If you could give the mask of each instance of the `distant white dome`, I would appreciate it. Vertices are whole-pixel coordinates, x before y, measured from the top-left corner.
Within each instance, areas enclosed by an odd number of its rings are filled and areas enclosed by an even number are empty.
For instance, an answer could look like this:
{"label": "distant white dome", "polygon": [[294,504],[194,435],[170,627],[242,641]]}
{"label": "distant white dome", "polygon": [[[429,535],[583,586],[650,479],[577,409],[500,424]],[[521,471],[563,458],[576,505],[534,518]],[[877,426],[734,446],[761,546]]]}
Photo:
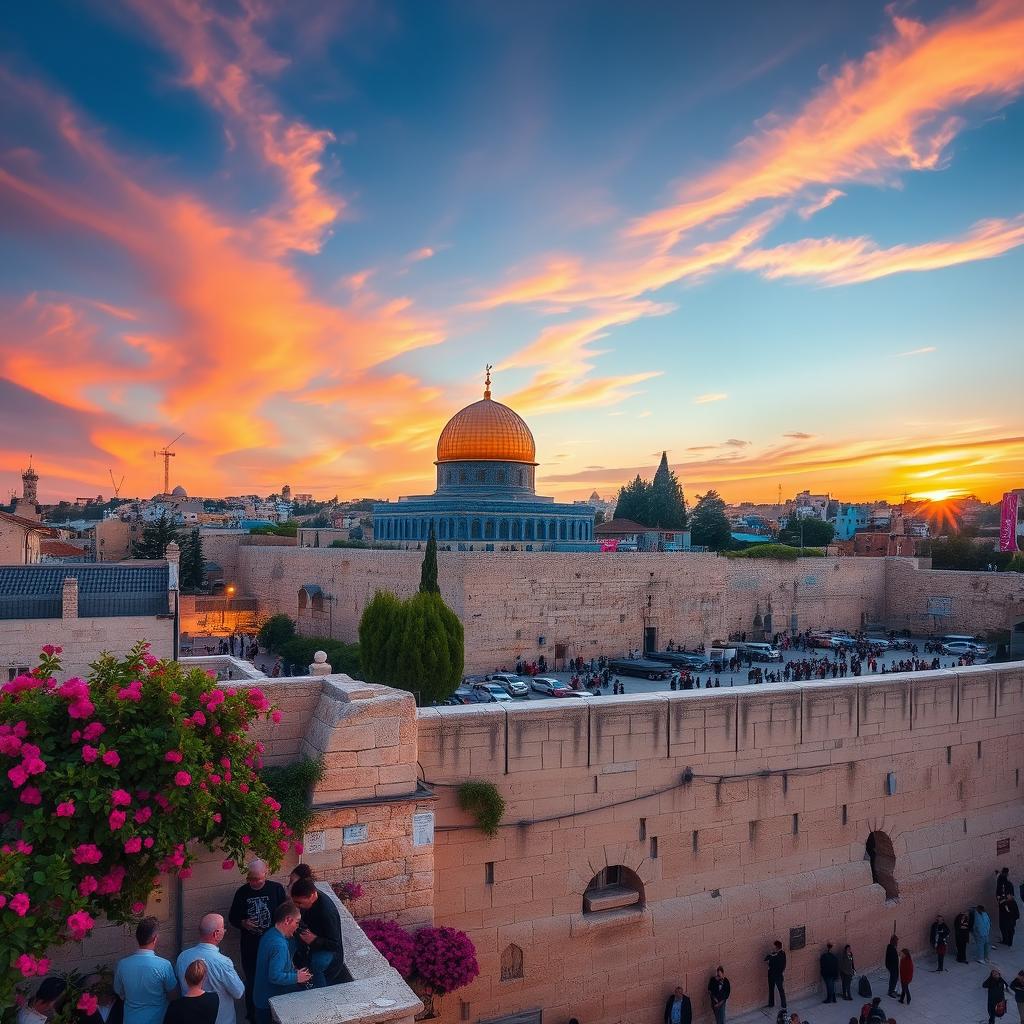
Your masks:
{"label": "distant white dome", "polygon": [[171,495],[174,497],[187,497],[187,491],[182,485],[178,485],[173,488]]}

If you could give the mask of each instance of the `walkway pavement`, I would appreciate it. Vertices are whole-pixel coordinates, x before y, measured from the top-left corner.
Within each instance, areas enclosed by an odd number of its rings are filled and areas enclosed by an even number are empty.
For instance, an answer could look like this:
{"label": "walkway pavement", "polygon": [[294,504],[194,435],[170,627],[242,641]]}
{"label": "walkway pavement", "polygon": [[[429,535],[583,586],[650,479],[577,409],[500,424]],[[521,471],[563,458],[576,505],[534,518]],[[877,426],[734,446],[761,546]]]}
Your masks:
{"label": "walkway pavement", "polygon": [[[912,1004],[901,1006],[897,1000],[886,997],[888,974],[882,969],[867,972],[874,996],[882,996],[884,1009],[899,1024],[987,1024],[987,991],[980,986],[992,968],[972,961],[965,965],[956,963],[955,954],[946,958],[944,974],[934,973],[935,958],[923,955],[915,963],[915,977],[911,986]],[[823,987],[813,994],[790,999],[788,1009],[797,1011],[803,1024],[848,1024],[850,1018],[858,1016],[865,999],[854,996],[854,1001],[823,1005]],[[1024,967],[1024,939],[1019,938],[1012,950],[1000,945],[992,948],[991,966],[999,969],[1007,983]],[[727,1018],[730,1024],[775,1024],[778,1007],[773,1010],[762,1009]],[[1006,1014],[1002,1019],[1003,1024],[1018,1024],[1019,1018],[1011,993]]]}

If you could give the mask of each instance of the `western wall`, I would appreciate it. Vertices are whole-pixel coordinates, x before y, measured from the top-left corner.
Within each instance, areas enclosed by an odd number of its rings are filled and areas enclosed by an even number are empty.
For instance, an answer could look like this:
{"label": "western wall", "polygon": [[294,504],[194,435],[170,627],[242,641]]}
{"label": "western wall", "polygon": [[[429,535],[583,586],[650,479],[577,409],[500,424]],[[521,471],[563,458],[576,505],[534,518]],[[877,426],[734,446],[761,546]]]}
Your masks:
{"label": "western wall", "polygon": [[[646,627],[657,629],[657,644],[708,642],[753,629],[756,615],[771,616],[768,632],[822,627],[855,629],[871,622],[924,633],[1000,631],[1024,619],[1024,576],[1011,573],[962,573],[923,569],[917,560],[901,558],[805,558],[792,562],[724,558],[713,554],[672,553],[440,552],[438,578],[444,598],[464,622],[467,673],[512,666],[519,655],[528,659],[582,656],[617,655],[642,645]],[[418,588],[422,552],[412,550],[305,548],[239,543],[238,536],[205,539],[206,555],[224,567],[226,579],[236,584],[239,594],[258,597],[262,613],[283,612],[297,619],[302,633],[355,641],[361,612],[378,588],[407,596]]]}

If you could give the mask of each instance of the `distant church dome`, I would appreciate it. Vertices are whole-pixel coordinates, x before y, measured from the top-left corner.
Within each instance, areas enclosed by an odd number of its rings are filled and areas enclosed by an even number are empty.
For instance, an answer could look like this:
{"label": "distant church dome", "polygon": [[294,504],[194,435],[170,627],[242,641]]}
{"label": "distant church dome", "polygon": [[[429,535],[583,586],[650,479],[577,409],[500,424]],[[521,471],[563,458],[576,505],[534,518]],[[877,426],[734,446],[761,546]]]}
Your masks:
{"label": "distant church dome", "polygon": [[460,410],[448,422],[440,434],[437,447],[437,462],[478,461],[495,461],[516,462],[535,465],[535,442],[531,431],[523,419],[510,408],[491,399],[488,377],[484,398]]}
{"label": "distant church dome", "polygon": [[183,498],[188,496],[185,488],[180,485],[176,485],[171,492],[171,497],[178,497]]}

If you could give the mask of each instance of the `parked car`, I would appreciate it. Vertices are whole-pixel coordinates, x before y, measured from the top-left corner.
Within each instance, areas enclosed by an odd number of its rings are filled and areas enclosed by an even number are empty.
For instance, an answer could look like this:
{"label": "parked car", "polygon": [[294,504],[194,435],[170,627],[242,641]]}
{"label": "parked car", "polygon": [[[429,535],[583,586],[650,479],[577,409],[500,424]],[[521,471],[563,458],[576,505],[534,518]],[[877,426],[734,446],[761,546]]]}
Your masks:
{"label": "parked car", "polygon": [[609,661],[609,667],[612,672],[622,675],[640,676],[651,680],[668,678],[672,672],[672,666],[664,662],[640,658],[636,659],[622,658]]}
{"label": "parked car", "polygon": [[564,697],[572,695],[575,691],[573,691],[571,686],[566,682],[553,677],[545,677],[540,676],[532,678],[531,682],[534,691],[550,697]]}
{"label": "parked car", "polygon": [[569,687],[565,693],[560,695],[567,697],[592,698],[602,695],[598,691],[583,688],[576,690]]}
{"label": "parked car", "polygon": [[506,701],[510,701],[513,699],[506,689],[500,683],[487,681],[475,683],[473,689],[479,692],[489,693],[495,701],[501,702]]}
{"label": "parked car", "polygon": [[942,652],[946,654],[957,656],[970,655],[976,658],[983,657],[987,657],[989,652],[987,646],[967,641],[960,640],[942,644]]}
{"label": "parked car", "polygon": [[751,642],[742,644],[743,651],[753,660],[771,662],[783,660],[781,652],[768,643],[756,642]]}
{"label": "parked car", "polygon": [[489,681],[495,682],[504,687],[511,697],[524,697],[529,695],[530,689],[530,684],[527,678],[512,673],[493,673],[488,678]]}
{"label": "parked car", "polygon": [[450,697],[443,703],[450,705],[464,705],[468,704],[492,702],[494,698],[489,692],[463,685],[457,688]]}

